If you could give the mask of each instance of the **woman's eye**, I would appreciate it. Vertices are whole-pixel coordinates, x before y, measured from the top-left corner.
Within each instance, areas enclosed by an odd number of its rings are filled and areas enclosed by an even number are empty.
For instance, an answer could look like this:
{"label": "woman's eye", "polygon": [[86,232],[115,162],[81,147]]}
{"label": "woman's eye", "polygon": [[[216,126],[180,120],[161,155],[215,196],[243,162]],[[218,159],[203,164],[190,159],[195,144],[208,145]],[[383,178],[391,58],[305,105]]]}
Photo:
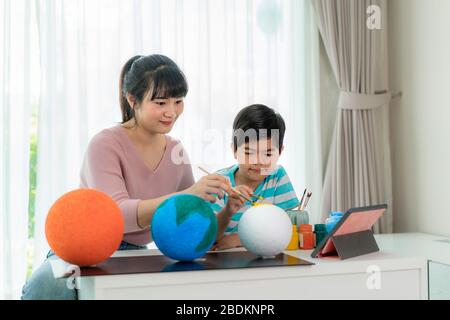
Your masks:
{"label": "woman's eye", "polygon": [[157,102],[155,103],[161,106],[165,105],[165,102]]}
{"label": "woman's eye", "polygon": [[182,100],[178,100],[180,101],[176,101],[176,104],[180,104],[184,101]]}
{"label": "woman's eye", "polygon": [[266,156],[271,157],[273,155],[271,154],[266,154]]}

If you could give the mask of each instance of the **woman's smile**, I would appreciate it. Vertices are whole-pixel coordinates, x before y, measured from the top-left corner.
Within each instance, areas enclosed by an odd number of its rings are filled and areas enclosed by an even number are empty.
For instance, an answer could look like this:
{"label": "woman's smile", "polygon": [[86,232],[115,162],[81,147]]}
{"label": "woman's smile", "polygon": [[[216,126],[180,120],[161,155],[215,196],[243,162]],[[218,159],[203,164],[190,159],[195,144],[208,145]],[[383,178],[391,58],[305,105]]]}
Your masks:
{"label": "woman's smile", "polygon": [[171,126],[174,122],[174,120],[162,121],[161,119],[160,122],[161,123],[166,126]]}

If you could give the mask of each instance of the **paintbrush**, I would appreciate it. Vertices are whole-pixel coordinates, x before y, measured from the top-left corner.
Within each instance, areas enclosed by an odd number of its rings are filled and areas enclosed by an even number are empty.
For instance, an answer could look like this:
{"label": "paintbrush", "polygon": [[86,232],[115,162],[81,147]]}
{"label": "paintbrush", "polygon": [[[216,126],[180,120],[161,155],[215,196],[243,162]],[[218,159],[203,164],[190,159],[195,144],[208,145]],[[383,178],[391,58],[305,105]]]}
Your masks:
{"label": "paintbrush", "polygon": [[298,209],[300,212],[303,204],[303,203],[305,195],[307,191],[307,188],[305,188],[303,194],[301,198],[300,203],[298,207]]}
{"label": "paintbrush", "polygon": [[301,207],[301,211],[305,210],[310,198],[311,198],[312,194],[312,192],[310,192],[306,195],[308,196],[306,197],[304,205]]}

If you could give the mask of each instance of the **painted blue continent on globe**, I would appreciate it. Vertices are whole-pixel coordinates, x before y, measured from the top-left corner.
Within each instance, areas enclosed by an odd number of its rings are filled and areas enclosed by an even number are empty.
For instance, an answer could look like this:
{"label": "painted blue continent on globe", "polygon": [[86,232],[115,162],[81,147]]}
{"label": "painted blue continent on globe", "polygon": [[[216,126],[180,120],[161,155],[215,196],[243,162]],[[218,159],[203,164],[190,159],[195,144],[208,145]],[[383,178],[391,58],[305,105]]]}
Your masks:
{"label": "painted blue continent on globe", "polygon": [[196,196],[183,194],[172,196],[159,205],[153,217],[151,225],[151,233],[157,247],[163,254],[173,259],[183,261],[191,261],[204,255],[211,247],[215,241],[218,227],[216,217],[210,206],[202,199]]}

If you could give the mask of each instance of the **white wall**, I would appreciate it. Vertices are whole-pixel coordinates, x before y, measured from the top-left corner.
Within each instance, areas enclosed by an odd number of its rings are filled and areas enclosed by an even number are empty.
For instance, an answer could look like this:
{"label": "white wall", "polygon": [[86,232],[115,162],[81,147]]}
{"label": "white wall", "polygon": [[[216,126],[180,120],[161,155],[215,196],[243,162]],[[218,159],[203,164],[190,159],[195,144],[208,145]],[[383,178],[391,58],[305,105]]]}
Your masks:
{"label": "white wall", "polygon": [[403,97],[392,104],[391,111],[391,125],[393,168],[393,180],[395,227],[395,232],[418,231],[450,236],[450,0],[388,0],[388,20],[391,90],[403,90]]}

